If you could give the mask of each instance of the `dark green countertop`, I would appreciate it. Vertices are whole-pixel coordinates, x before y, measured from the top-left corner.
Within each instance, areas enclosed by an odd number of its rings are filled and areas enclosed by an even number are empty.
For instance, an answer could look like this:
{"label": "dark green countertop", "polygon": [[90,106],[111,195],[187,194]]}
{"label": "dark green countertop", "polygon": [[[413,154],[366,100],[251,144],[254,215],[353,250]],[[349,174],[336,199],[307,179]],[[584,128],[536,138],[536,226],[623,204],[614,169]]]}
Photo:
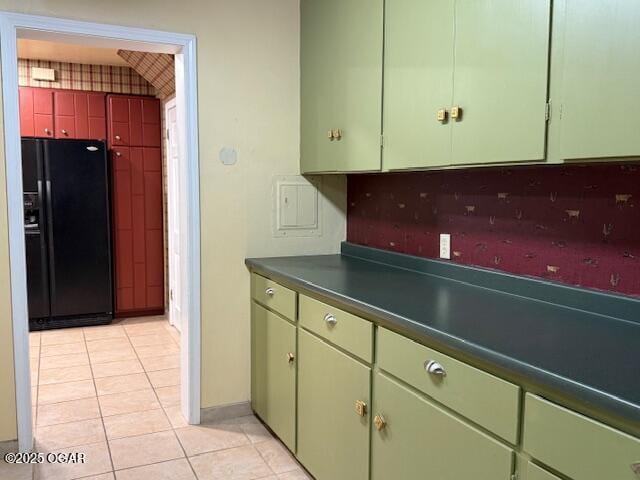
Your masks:
{"label": "dark green countertop", "polygon": [[[283,283],[337,302],[379,324],[422,341],[445,345],[450,349],[562,394],[589,409],[601,411],[628,422],[630,432],[637,432],[640,425],[640,324],[631,318],[640,319],[640,301],[563,287],[534,280],[508,276],[506,286],[512,284],[519,295],[506,291],[490,278],[498,273],[463,267],[402,255],[385,253],[345,244],[342,255],[283,257],[245,260],[248,267]],[[557,289],[566,289],[570,307],[549,301],[562,298]],[[603,311],[624,312],[627,318],[616,318],[605,315]],[[526,298],[521,291],[535,292],[536,298]],[[449,278],[442,277],[451,267],[457,270]],[[594,305],[590,312],[578,307]],[[520,282],[532,282],[528,288]],[[473,283],[462,281],[467,276]],[[542,288],[548,295],[538,292]]]}

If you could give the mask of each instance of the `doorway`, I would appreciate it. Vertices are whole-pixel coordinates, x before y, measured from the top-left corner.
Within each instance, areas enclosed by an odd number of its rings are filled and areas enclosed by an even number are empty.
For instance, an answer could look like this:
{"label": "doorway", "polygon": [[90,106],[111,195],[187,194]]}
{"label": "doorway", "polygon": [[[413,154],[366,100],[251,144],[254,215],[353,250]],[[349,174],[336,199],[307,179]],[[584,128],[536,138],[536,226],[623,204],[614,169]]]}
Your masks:
{"label": "doorway", "polygon": [[[18,38],[90,45],[97,47],[172,54],[175,58],[176,96],[175,118],[176,130],[182,132],[180,146],[182,189],[178,189],[176,203],[182,209],[175,215],[179,222],[182,241],[179,253],[182,274],[179,280],[180,297],[180,403],[182,415],[193,425],[200,422],[200,262],[198,152],[195,37],[188,35],[12,13],[0,13],[0,39],[3,47],[1,52],[7,189],[9,212],[9,231],[12,315],[16,388],[18,439],[20,451],[30,451],[33,445],[28,326],[27,285],[25,258],[21,144],[18,94],[17,43]],[[136,325],[133,321],[130,328],[123,327],[130,341]]]}
{"label": "doorway", "polygon": [[184,236],[180,233],[185,231],[180,219],[185,218],[180,205],[181,193],[181,187],[183,183],[183,163],[181,153],[181,142],[184,136],[180,130],[176,101],[173,99],[166,102],[164,111],[166,138],[166,162],[168,195],[168,231],[167,235],[168,247],[167,263],[169,267],[168,281],[169,285],[168,307],[169,323],[180,332],[182,328],[182,298],[183,292],[181,279],[185,277],[182,269],[183,263],[181,253],[184,247]]}

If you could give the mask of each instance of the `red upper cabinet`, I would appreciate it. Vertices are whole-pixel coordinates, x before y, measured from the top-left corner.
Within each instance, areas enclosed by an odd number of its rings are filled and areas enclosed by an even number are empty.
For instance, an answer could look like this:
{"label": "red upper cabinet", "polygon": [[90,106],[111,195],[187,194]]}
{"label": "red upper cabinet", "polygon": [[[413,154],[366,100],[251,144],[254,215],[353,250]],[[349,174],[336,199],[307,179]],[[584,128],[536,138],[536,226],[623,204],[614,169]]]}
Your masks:
{"label": "red upper cabinet", "polygon": [[49,89],[25,87],[19,87],[20,111],[20,124],[22,136],[30,136],[50,138],[54,136],[53,94],[53,90]]}
{"label": "red upper cabinet", "polygon": [[161,147],[161,139],[160,100],[148,97],[121,95],[109,95],[107,100],[108,110],[108,119],[109,141],[110,146],[128,146]]}
{"label": "red upper cabinet", "polygon": [[54,91],[55,138],[89,139],[106,140],[105,94],[96,92],[72,91]]}

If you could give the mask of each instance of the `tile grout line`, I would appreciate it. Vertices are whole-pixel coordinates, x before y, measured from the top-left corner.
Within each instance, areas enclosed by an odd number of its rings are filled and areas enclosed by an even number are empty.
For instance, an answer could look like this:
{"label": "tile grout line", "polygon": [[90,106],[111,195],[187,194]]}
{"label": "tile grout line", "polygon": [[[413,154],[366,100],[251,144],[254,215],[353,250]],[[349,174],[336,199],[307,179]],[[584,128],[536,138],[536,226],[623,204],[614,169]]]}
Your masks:
{"label": "tile grout line", "polygon": [[96,401],[98,406],[98,410],[100,414],[100,423],[101,423],[104,435],[104,440],[107,448],[107,452],[109,456],[109,461],[111,465],[111,472],[103,472],[106,473],[112,473],[115,479],[115,469],[112,456],[105,425],[104,424],[104,418],[101,405],[98,396],[98,392],[95,380],[93,369],[89,355],[89,352],[86,338],[84,335],[84,329],[83,331],[83,337],[85,341],[85,347],[87,354],[89,358],[89,367],[91,371],[92,380],[94,388]]}
{"label": "tile grout line", "polygon": [[[135,354],[143,369],[145,375],[152,389],[165,418],[168,422],[172,430],[170,430],[173,434],[193,474],[196,479],[198,478],[197,474],[194,469],[191,463],[184,447],[182,444],[170,419],[169,419],[164,407],[157,393],[156,389],[151,380],[148,374],[149,373],[145,367],[135,347],[133,347]],[[131,343],[131,338],[128,331],[124,327],[125,333],[130,343]],[[180,370],[180,380],[182,383],[182,373]],[[158,463],[165,463],[163,462],[155,462]]]}

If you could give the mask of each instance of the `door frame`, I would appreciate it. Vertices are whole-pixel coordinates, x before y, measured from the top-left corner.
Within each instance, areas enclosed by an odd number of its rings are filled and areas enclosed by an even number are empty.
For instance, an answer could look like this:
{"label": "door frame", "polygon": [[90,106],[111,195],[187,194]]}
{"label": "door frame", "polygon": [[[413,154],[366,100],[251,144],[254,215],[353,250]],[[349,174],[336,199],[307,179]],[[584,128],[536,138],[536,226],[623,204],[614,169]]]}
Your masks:
{"label": "door frame", "polygon": [[[184,177],[182,169],[178,172],[178,179],[174,178],[174,172],[170,165],[170,131],[168,121],[168,111],[176,107],[176,115],[177,113],[177,102],[175,97],[165,102],[164,107],[164,125],[166,132],[165,151],[168,200],[167,211],[167,242],[168,286],[169,290],[168,309],[169,322],[176,328],[175,319],[172,312],[172,298],[173,292],[172,285],[172,281],[177,275],[182,277],[179,283],[181,291],[177,293],[180,299],[185,298],[186,294],[184,287],[184,272],[181,267],[177,273],[173,267],[172,250],[175,246],[172,233],[172,227],[176,227],[173,223],[172,218],[172,211],[177,208],[177,219],[180,220],[180,203],[175,198],[175,191],[172,196],[172,186],[174,181],[184,184]],[[179,149],[184,139],[184,133],[179,122],[177,122],[177,140]],[[184,246],[182,240],[183,225],[179,224],[178,227],[180,237],[178,241],[179,249],[182,250]],[[181,149],[177,153],[181,161],[180,166],[184,166]],[[182,329],[182,318],[180,318],[178,331]]]}
{"label": "door frame", "polygon": [[183,125],[185,137],[183,155],[186,173],[186,189],[182,192],[186,219],[186,266],[189,296],[182,301],[188,318],[184,323],[181,338],[181,401],[182,413],[190,424],[200,424],[201,337],[200,268],[200,219],[196,47],[196,39],[194,35],[57,18],[0,11],[0,36],[3,103],[10,262],[11,300],[15,374],[18,443],[20,451],[30,451],[33,446],[29,343],[22,191],[22,176],[18,89],[17,38],[55,40],[101,47],[118,48],[175,54],[176,82],[176,96],[178,107],[178,121]]}

